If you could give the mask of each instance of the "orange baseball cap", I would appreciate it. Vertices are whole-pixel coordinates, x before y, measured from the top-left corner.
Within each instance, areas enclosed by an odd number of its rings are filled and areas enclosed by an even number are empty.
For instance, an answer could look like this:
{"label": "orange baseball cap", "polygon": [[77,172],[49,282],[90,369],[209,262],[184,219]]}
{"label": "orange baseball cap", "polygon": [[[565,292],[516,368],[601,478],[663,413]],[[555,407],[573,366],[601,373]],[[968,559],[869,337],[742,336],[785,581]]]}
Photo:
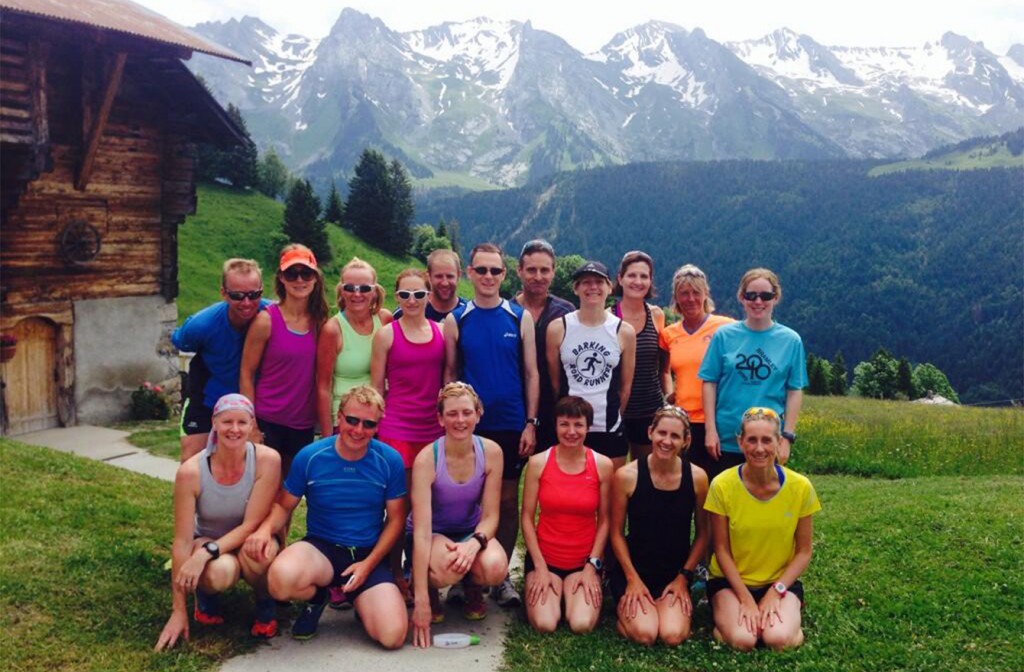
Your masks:
{"label": "orange baseball cap", "polygon": [[318,269],[316,259],[311,250],[301,246],[288,249],[287,251],[283,252],[280,258],[279,270],[283,271],[292,266],[298,264],[302,264],[312,269]]}

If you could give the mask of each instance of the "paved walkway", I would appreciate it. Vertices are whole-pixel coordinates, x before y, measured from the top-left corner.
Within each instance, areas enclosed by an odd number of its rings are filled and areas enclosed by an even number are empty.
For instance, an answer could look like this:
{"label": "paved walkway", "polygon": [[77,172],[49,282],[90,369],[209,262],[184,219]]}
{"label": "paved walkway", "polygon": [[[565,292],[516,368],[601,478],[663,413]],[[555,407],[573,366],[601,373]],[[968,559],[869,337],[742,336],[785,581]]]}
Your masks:
{"label": "paved walkway", "polygon": [[[489,615],[484,621],[472,622],[464,620],[456,609],[448,609],[445,623],[432,627],[432,633],[459,632],[479,635],[481,644],[460,650],[438,649],[419,650],[407,645],[398,651],[386,652],[367,638],[351,611],[341,612],[325,609],[318,635],[313,640],[302,642],[294,640],[286,633],[252,652],[227,661],[221,669],[225,672],[291,672],[295,670],[357,670],[361,672],[392,672],[396,670],[415,670],[424,672],[479,671],[496,671],[501,665],[505,628],[515,613],[503,611],[488,599]],[[127,442],[127,432],[106,428],[80,425],[76,427],[46,430],[16,437],[18,441],[78,455],[168,481],[173,481],[178,463],[172,459],[155,456]]]}

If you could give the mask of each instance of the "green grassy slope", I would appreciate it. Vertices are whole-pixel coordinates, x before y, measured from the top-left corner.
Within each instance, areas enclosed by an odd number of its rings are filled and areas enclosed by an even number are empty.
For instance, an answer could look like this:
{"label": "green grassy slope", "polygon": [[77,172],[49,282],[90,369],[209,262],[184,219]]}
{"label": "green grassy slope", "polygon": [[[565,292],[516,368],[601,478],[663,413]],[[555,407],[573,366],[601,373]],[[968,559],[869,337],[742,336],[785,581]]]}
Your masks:
{"label": "green grassy slope", "polygon": [[967,170],[993,168],[1024,168],[1024,154],[1013,156],[1008,149],[1005,141],[996,140],[988,144],[968,149],[952,151],[938,156],[898,162],[876,167],[869,171],[869,175],[876,176],[897,172],[912,170]]}
{"label": "green grassy slope", "polygon": [[[281,229],[284,205],[255,192],[245,192],[218,185],[202,184],[197,187],[198,211],[179,228],[179,289],[178,306],[179,324],[189,315],[219,299],[220,272],[223,261],[231,257],[246,257],[258,260],[266,273],[273,268],[279,251],[273,247],[273,234]],[[377,270],[379,282],[388,290],[390,307],[394,302],[390,295],[395,276],[402,270],[409,267],[424,268],[423,263],[411,257],[394,257],[368,245],[349,232],[328,224],[328,234],[334,258],[324,269],[327,280],[328,303],[333,306],[335,299],[334,288],[339,279],[340,268],[354,256],[364,259]],[[272,284],[268,282],[265,292],[266,298],[274,298]],[[459,292],[465,296],[470,289],[464,283]]]}

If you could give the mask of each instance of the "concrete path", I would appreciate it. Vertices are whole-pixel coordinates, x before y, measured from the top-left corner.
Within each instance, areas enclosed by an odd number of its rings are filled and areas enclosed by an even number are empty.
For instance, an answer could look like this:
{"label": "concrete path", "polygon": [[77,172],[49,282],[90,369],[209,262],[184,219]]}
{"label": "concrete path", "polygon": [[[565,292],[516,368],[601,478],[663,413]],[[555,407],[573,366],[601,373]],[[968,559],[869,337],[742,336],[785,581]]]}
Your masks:
{"label": "concrete path", "polygon": [[[295,670],[357,670],[361,672],[392,672],[396,670],[415,670],[419,672],[448,672],[452,670],[481,672],[498,670],[501,665],[506,624],[516,617],[514,611],[504,611],[488,598],[489,615],[485,620],[473,622],[463,619],[457,608],[446,608],[446,622],[432,627],[432,634],[458,632],[478,635],[482,643],[465,649],[416,649],[408,644],[398,651],[385,651],[370,640],[355,619],[353,611],[337,612],[325,608],[317,636],[313,640],[301,642],[292,639],[286,632],[250,653],[227,661],[221,669],[225,672],[291,672]],[[75,427],[45,430],[16,437],[18,441],[74,454],[168,481],[173,481],[178,464],[176,460],[155,456],[127,442],[128,432],[94,426],[80,425]],[[512,562],[514,571],[522,564],[516,557]]]}

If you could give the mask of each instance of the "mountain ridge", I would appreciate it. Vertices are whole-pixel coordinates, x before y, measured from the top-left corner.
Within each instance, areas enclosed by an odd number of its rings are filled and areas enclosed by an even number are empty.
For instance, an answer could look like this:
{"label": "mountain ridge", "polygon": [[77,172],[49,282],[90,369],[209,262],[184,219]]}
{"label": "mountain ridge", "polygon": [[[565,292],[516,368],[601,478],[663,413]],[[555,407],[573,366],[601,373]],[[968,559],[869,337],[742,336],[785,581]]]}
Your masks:
{"label": "mountain ridge", "polygon": [[659,160],[902,158],[969,137],[1005,132],[1024,123],[1024,45],[1015,45],[1002,57],[952,31],[921,47],[845,47],[825,45],[785,27],[753,40],[719,43],[701,30],[653,20],[616,33],[602,49],[586,55],[553,33],[535,29],[530,22],[496,21],[486,17],[445,23],[400,33],[374,17],[346,7],[322,39],[282,34],[256,17],[198,24],[193,30],[251,58],[255,67],[249,72],[196,56],[190,63],[222,102],[234,102],[243,112],[258,145],[275,148],[290,167],[320,182],[347,176],[363,146],[372,145],[408,163],[414,177],[459,173],[503,187],[524,184],[563,170]]}

